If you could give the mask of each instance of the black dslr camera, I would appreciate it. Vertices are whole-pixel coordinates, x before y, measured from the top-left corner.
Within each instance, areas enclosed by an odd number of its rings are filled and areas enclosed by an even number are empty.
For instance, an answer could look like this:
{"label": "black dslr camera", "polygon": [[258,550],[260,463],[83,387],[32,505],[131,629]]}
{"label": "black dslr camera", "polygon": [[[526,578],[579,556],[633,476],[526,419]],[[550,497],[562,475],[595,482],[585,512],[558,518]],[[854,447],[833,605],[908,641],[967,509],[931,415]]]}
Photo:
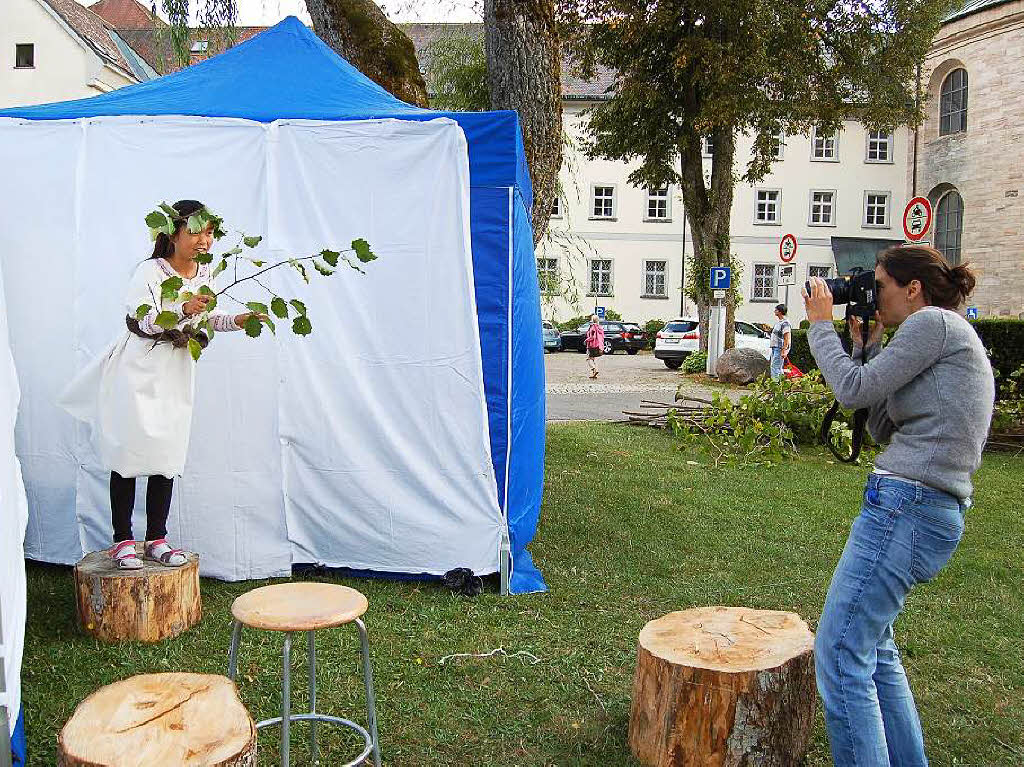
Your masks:
{"label": "black dslr camera", "polygon": [[[832,294],[834,305],[847,304],[847,315],[853,315],[866,320],[873,319],[877,310],[876,287],[874,272],[857,267],[853,267],[849,273],[838,277],[824,280]],[[809,281],[805,284],[806,293],[811,294],[811,285]]]}

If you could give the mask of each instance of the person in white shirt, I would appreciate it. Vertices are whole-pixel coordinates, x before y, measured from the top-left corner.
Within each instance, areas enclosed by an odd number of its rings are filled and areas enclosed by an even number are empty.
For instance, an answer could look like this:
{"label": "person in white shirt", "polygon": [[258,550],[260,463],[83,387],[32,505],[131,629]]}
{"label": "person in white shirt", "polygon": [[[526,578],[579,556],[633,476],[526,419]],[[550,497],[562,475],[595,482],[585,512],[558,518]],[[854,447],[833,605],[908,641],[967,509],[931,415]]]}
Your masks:
{"label": "person in white shirt", "polygon": [[775,315],[777,319],[771,334],[770,347],[771,356],[770,361],[770,373],[773,380],[778,380],[782,377],[784,364],[790,352],[792,337],[792,326],[786,318],[787,312],[787,305],[779,303],[775,308]]}

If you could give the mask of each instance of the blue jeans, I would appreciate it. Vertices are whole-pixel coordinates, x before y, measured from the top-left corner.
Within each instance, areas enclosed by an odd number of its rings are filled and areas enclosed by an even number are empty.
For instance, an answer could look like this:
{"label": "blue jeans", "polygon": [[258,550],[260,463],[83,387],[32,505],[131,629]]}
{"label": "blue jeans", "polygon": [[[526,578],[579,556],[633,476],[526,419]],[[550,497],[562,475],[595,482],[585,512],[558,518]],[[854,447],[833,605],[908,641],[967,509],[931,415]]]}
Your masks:
{"label": "blue jeans", "polygon": [[953,496],[925,486],[872,474],[868,481],[860,515],[855,520],[830,585],[816,635],[815,656],[817,686],[823,702],[833,760],[836,767],[915,767],[927,765],[920,721],[893,636],[893,626],[913,585],[933,579],[953,555],[963,533],[965,505]]}
{"label": "blue jeans", "polygon": [[780,347],[772,347],[770,350],[770,375],[773,380],[778,380],[782,377],[784,362],[782,355],[782,351]]}

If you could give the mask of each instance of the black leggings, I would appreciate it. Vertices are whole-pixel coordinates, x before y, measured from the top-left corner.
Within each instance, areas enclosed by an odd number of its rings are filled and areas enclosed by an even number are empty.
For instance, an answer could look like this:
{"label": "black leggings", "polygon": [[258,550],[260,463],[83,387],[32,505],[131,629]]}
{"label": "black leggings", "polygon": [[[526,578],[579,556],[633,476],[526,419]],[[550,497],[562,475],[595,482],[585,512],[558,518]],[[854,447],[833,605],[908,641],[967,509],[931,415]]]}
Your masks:
{"label": "black leggings", "polygon": [[[133,539],[132,526],[132,514],[135,500],[136,478],[125,478],[116,472],[111,472],[110,481],[110,499],[115,543]],[[166,523],[168,518],[173,486],[173,479],[158,475],[148,476],[146,502],[147,524],[146,541],[152,541],[166,537]]]}

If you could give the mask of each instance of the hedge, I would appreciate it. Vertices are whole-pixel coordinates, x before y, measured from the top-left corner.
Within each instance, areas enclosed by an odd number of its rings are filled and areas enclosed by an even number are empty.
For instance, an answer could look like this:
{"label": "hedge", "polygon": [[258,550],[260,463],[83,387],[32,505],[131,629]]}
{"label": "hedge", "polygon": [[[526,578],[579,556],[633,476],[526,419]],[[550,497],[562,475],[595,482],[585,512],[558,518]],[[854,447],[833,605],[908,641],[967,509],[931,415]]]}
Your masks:
{"label": "hedge", "polygon": [[[1001,385],[1004,379],[1024,364],[1024,320],[988,318],[970,321],[981,339],[984,346],[989,350],[993,367],[997,373],[997,385]],[[803,372],[818,368],[811,354],[807,335],[809,331],[794,329],[792,333],[790,360]]]}

